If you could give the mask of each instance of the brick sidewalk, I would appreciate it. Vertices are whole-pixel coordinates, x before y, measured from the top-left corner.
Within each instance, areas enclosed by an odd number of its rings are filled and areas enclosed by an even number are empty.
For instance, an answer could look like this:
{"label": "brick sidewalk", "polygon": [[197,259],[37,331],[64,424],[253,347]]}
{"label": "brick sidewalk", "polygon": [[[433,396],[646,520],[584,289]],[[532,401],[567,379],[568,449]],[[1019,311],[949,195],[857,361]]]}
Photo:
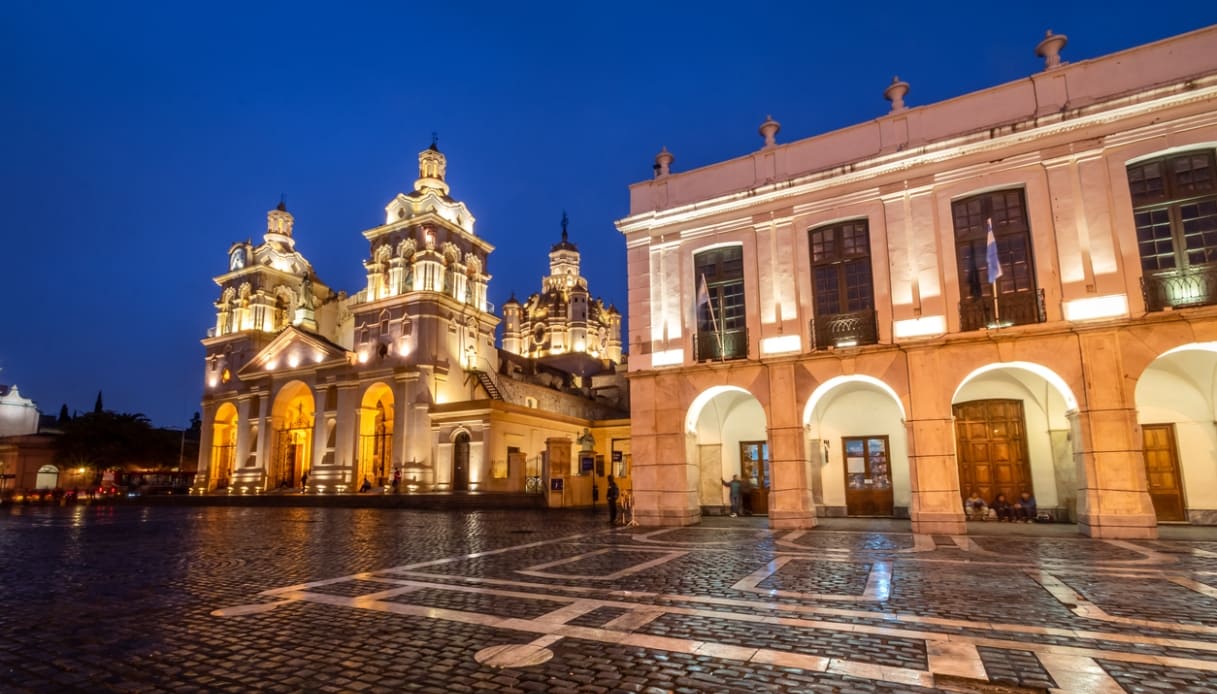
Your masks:
{"label": "brick sidewalk", "polygon": [[1119,542],[1023,531],[952,536],[915,536],[873,523],[847,531],[856,519],[833,519],[817,530],[769,532],[763,519],[710,519],[699,527],[671,529],[612,529],[587,511],[428,512],[393,509],[293,508],[197,508],[120,506],[5,510],[0,516],[0,596],[0,691],[401,691],[1045,691],[1217,691],[1217,541],[1202,539]]}

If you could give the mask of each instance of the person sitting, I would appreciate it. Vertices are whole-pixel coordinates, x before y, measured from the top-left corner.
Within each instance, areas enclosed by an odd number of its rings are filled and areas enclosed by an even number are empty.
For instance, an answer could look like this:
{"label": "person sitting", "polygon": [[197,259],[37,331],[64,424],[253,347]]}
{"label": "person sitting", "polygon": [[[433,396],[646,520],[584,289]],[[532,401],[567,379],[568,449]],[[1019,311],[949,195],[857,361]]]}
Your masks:
{"label": "person sitting", "polygon": [[1022,522],[1030,523],[1035,521],[1037,516],[1037,503],[1033,495],[1028,491],[1024,490],[1014,505],[1015,519]]}
{"label": "person sitting", "polygon": [[360,492],[369,492],[372,487],[370,480],[366,475],[363,480],[362,484],[359,489]]}
{"label": "person sitting", "polygon": [[965,502],[965,511],[969,520],[984,520],[987,518],[989,509],[988,505],[980,496],[978,490],[974,489]]}
{"label": "person sitting", "polygon": [[1014,510],[1004,493],[999,493],[990,506],[996,514],[999,521],[1014,521]]}

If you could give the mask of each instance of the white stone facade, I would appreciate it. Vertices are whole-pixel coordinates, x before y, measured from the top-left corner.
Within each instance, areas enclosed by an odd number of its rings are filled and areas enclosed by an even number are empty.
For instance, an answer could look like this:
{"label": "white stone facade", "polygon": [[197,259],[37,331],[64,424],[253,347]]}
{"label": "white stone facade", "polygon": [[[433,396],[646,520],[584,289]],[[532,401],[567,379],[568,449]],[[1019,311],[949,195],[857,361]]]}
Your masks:
{"label": "white stone facade", "polygon": [[686,172],[673,170],[674,155],[665,149],[656,158],[654,179],[630,186],[630,215],[617,223],[627,243],[635,506],[638,520],[649,525],[687,525],[726,503],[722,480],[741,474],[775,527],[813,527],[819,515],[909,515],[915,532],[965,532],[962,499],[975,487],[984,495],[1034,493],[1040,509],[1100,537],[1153,537],[1159,520],[1217,523],[1217,416],[1217,26],[1107,56],[1070,64],[1059,59],[1066,37],[1050,34],[1037,48],[1046,70],[1017,81],[927,106],[906,106],[910,85],[895,79],[886,92],[892,111],[856,126],[784,145],[776,141],[780,125],[770,117],[760,128],[764,144],[756,153]]}

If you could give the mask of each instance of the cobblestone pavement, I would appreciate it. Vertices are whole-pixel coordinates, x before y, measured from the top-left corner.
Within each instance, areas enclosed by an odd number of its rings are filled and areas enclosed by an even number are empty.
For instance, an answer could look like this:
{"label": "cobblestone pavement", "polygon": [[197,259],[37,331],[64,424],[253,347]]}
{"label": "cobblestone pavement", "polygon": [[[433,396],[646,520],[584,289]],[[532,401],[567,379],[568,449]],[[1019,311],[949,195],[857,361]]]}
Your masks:
{"label": "cobblestone pavement", "polygon": [[917,692],[922,691],[1217,692],[1217,534],[1193,540],[1105,541],[1060,536],[927,536],[858,530],[768,531],[762,519],[711,518],[698,527],[675,529],[610,528],[601,516],[583,512],[506,511],[445,512],[390,509],[97,507],[0,509],[0,692],[118,691],[515,692]]}

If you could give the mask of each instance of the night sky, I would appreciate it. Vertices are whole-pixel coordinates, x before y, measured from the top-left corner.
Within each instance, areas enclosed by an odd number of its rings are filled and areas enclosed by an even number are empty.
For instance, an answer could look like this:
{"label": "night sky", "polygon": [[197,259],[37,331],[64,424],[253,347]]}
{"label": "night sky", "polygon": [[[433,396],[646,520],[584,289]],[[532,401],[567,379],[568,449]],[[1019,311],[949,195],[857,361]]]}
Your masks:
{"label": "night sky", "polygon": [[565,209],[592,293],[626,311],[626,269],[623,239],[612,224],[629,210],[627,184],[651,178],[653,157],[664,144],[675,154],[675,172],[754,152],[763,143],[756,129],[768,113],[783,124],[778,142],[789,142],[880,116],[889,110],[882,92],[895,74],[912,84],[906,102],[914,107],[1027,76],[1043,68],[1033,49],[1048,28],[1070,37],[1062,58],[1079,61],[1217,23],[1217,2],[1135,2],[978,3],[965,12],[959,3],[676,3],[347,3],[64,3],[10,0],[0,5],[0,253],[4,302],[0,332],[0,383],[15,384],[46,413],[91,409],[99,389],[109,410],[145,413],[158,426],[185,426],[202,398],[202,339],[214,322],[215,276],[225,271],[229,244],[265,233],[265,214],[285,194],[299,249],[329,287],[353,293],[363,287],[368,244],[359,232],[384,222],[384,204],[413,187],[419,153],[437,131],[454,197],[465,202],[477,219],[476,232],[492,244],[490,299],[498,309],[513,291],[521,299],[538,290]]}

